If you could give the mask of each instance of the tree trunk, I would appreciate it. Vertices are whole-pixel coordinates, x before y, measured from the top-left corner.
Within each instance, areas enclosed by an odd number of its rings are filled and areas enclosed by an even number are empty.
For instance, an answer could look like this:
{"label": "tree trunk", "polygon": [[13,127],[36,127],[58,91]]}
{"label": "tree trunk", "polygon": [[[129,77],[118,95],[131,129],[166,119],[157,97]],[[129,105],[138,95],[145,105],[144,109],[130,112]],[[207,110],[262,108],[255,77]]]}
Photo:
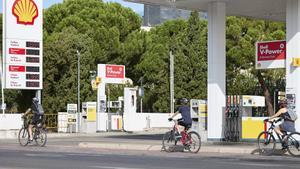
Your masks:
{"label": "tree trunk", "polygon": [[274,115],[274,112],[271,98],[270,93],[267,87],[266,87],[264,79],[261,73],[261,71],[257,71],[257,74],[258,80],[263,90],[263,94],[264,94],[266,100],[266,104],[268,115],[270,116]]}

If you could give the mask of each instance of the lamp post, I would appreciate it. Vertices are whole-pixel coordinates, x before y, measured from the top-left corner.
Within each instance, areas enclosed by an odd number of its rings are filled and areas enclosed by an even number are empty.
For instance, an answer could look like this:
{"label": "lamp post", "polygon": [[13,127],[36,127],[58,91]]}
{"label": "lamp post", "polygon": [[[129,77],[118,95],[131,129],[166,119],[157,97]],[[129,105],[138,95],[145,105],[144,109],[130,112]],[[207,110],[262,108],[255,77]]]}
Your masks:
{"label": "lamp post", "polygon": [[141,98],[140,103],[140,111],[142,114],[143,110],[143,104],[142,106],[143,102],[144,91],[143,84],[143,77],[141,77],[138,82],[142,83],[141,84],[141,86],[139,88],[139,92],[138,93]]}
{"label": "lamp post", "polygon": [[77,65],[78,63],[77,69],[78,67],[77,72],[77,98],[78,96],[77,101],[77,124],[76,131],[79,132],[80,126],[80,53],[78,49],[77,52]]}

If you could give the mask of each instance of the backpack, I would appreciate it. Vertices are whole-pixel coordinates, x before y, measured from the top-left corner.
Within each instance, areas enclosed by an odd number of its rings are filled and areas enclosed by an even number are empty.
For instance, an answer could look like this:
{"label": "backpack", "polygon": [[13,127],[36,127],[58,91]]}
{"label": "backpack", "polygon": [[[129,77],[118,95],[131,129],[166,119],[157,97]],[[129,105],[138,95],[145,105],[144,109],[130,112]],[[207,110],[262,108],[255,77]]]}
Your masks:
{"label": "backpack", "polygon": [[295,121],[297,120],[297,116],[296,111],[288,109],[288,113],[290,117],[290,120]]}
{"label": "backpack", "polygon": [[39,115],[43,115],[44,114],[44,110],[41,104],[37,103],[38,104],[34,104],[35,107],[37,111],[36,113]]}

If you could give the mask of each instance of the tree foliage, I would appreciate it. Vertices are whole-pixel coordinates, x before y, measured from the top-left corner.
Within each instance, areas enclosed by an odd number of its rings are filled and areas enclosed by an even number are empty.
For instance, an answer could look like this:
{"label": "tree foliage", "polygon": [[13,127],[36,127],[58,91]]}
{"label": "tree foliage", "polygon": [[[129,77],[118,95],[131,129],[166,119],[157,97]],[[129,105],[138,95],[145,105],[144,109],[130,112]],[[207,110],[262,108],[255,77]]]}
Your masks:
{"label": "tree foliage", "polygon": [[[207,99],[207,21],[199,19],[198,12],[192,12],[189,20],[171,20],[155,27],[148,32],[141,30],[141,18],[130,9],[115,3],[105,3],[100,0],[64,0],[63,3],[54,5],[44,11],[44,65],[43,69],[44,75],[44,88],[42,92],[43,105],[46,111],[53,113],[66,110],[66,103],[77,103],[77,64],[78,58],[77,49],[80,53],[80,101],[96,101],[96,93],[91,90],[89,71],[96,70],[98,64],[121,64],[126,66],[126,76],[133,80],[134,85],[138,85],[142,78],[145,89],[145,95],[143,99],[144,111],[153,112],[170,112],[169,107],[170,102],[169,95],[170,91],[169,76],[169,68],[170,64],[169,55],[171,50],[173,54],[175,63],[175,98]],[[236,17],[227,17],[226,37],[227,94],[255,94],[260,95],[269,93],[269,98],[275,88],[284,89],[284,70],[267,70],[259,71],[255,70],[255,44],[258,41],[285,39],[285,25],[281,23]],[[9,110],[13,112],[26,110],[35,91],[19,90],[5,90],[6,100]],[[114,99],[121,94],[122,86],[108,86],[111,94],[110,98]]]}
{"label": "tree foliage", "polygon": [[174,58],[174,88],[175,98],[180,98],[184,97],[189,98],[198,98],[206,99],[206,76],[207,69],[206,60],[206,36],[207,32],[206,25],[206,21],[200,21],[197,12],[193,12],[189,20],[188,21],[180,20],[169,21],[161,25],[156,27],[149,32],[149,36],[147,40],[147,48],[142,60],[137,66],[137,70],[144,79],[146,88],[145,99],[145,103],[149,104],[144,106],[146,111],[163,112],[170,112],[169,107],[170,100],[169,97],[170,90],[169,77],[169,66],[170,62],[169,57],[169,52],[172,51]]}

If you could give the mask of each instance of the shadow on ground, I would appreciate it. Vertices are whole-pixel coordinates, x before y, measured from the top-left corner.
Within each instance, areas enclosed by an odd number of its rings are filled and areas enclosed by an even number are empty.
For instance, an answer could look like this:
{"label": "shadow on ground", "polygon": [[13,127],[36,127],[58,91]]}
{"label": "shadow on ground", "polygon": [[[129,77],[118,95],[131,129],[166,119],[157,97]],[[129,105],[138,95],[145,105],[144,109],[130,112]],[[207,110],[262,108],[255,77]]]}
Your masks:
{"label": "shadow on ground", "polygon": [[121,135],[107,136],[106,138],[124,139],[128,139],[131,140],[129,139],[140,140],[138,139],[143,140],[162,140],[163,136],[163,134],[135,134],[131,135]]}

